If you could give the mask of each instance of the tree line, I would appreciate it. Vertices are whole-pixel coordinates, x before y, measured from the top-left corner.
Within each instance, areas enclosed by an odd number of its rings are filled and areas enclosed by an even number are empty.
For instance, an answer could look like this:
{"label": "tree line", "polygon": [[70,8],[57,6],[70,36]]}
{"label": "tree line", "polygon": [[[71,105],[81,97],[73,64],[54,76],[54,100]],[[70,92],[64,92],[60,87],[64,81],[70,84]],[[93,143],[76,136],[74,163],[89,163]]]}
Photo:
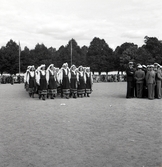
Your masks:
{"label": "tree line", "polygon": [[[82,65],[86,67],[89,66],[94,73],[94,71],[99,72],[120,71],[125,71],[127,65],[129,61],[133,61],[133,62],[147,65],[148,64],[152,64],[156,62],[162,65],[162,42],[155,37],[150,37],[146,36],[144,39],[144,43],[140,48],[137,44],[125,42],[121,46],[117,46],[114,52],[105,41],[106,40],[96,37],[91,41],[89,47],[86,46],[80,47],[75,40],[76,39],[71,39],[66,46],[62,46],[57,50],[52,47],[48,48],[43,44],[36,44],[35,49],[30,49],[26,46],[20,51],[20,55],[21,72],[25,72],[28,65],[35,65],[36,68],[42,64],[50,65],[52,63],[57,67],[61,67],[63,63],[67,62],[69,65],[74,64],[77,66]],[[16,42],[11,39],[6,45],[0,48],[0,73],[2,74],[5,72],[11,74],[15,74],[19,72],[19,46]]]}

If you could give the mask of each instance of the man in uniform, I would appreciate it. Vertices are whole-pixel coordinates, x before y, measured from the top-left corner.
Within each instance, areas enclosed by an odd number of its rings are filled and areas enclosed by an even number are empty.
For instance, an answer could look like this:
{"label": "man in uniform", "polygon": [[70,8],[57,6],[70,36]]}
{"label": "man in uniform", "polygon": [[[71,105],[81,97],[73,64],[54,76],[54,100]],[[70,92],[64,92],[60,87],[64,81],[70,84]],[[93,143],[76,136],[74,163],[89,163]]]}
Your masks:
{"label": "man in uniform", "polygon": [[161,99],[161,92],[162,88],[161,90],[162,75],[161,67],[159,64],[157,67],[156,81],[156,90],[157,98],[160,99]]}
{"label": "man in uniform", "polygon": [[135,71],[133,67],[133,62],[129,62],[128,64],[128,68],[126,69],[127,79],[127,91],[126,98],[133,98],[134,96],[134,92],[135,84],[134,75]]}
{"label": "man in uniform", "polygon": [[148,99],[153,100],[155,95],[155,71],[153,70],[154,66],[155,65],[150,65],[150,70],[147,72],[146,77],[146,82],[148,89]]}
{"label": "man in uniform", "polygon": [[142,66],[140,65],[137,66],[137,71],[135,73],[135,77],[134,77],[136,81],[136,92],[137,98],[142,98],[143,92],[143,85],[145,77],[145,73],[142,69]]}

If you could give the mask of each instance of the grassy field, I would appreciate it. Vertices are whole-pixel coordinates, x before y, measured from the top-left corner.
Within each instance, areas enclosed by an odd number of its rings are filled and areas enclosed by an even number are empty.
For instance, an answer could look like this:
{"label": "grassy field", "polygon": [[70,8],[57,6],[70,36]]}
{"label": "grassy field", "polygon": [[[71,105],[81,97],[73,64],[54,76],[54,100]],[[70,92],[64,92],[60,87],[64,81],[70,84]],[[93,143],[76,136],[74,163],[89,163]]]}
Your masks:
{"label": "grassy field", "polygon": [[120,83],[95,83],[93,86],[93,92],[90,98],[87,97],[74,99],[62,99],[59,97],[55,99],[39,100],[37,94],[34,99],[29,97],[28,93],[24,89],[24,84],[18,84],[13,85],[7,84],[0,84],[0,167],[162,167],[162,100],[156,99],[151,101],[147,99],[126,99],[126,82]]}

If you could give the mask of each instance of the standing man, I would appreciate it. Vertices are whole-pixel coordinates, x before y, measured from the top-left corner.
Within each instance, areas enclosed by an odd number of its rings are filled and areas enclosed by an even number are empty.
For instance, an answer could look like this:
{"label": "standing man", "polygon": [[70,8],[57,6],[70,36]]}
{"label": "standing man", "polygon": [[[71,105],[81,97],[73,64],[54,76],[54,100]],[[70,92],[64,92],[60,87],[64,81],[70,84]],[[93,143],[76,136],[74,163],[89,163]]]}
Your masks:
{"label": "standing man", "polygon": [[157,98],[160,99],[161,99],[161,93],[162,87],[161,89],[162,75],[162,71],[161,70],[162,66],[158,65],[157,69],[156,78],[156,90]]}
{"label": "standing man", "polygon": [[145,73],[142,69],[142,67],[143,66],[139,65],[138,64],[137,71],[135,71],[135,77],[134,77],[136,81],[136,92],[137,98],[142,98],[143,94],[143,85],[145,77]]}
{"label": "standing man", "polygon": [[154,66],[155,65],[150,65],[150,70],[147,72],[146,77],[146,83],[148,87],[148,99],[153,100],[155,95],[155,71],[153,70]]}
{"label": "standing man", "polygon": [[129,62],[128,64],[128,68],[126,69],[127,79],[127,91],[126,98],[133,98],[134,96],[134,92],[135,84],[134,75],[135,71],[133,67],[133,62]]}

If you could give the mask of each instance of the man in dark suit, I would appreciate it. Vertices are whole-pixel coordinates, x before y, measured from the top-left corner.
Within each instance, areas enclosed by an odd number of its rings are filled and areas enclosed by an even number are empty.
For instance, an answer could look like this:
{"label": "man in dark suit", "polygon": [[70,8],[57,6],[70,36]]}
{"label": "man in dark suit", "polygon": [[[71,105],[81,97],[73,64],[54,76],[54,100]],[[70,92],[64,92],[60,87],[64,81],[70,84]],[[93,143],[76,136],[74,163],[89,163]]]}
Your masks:
{"label": "man in dark suit", "polygon": [[127,91],[126,98],[133,98],[134,96],[135,81],[134,76],[135,71],[133,67],[133,62],[129,62],[128,64],[128,68],[126,69],[127,79]]}

